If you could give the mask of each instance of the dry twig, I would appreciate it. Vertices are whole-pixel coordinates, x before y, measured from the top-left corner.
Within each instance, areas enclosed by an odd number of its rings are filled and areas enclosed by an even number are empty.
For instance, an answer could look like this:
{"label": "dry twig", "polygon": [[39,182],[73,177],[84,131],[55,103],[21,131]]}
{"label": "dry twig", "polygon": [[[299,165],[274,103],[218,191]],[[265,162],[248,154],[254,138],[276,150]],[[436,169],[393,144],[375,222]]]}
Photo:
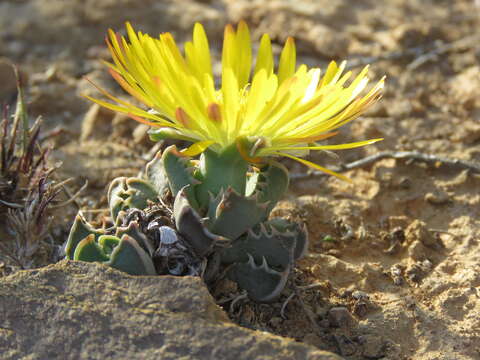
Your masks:
{"label": "dry twig", "polygon": [[355,58],[350,60],[347,66],[350,69],[370,64],[381,61],[388,61],[413,57],[414,60],[407,66],[407,70],[413,71],[429,61],[436,61],[439,57],[439,55],[457,51],[463,51],[470,48],[478,47],[480,43],[480,37],[476,34],[474,35],[465,37],[449,43],[445,43],[439,40],[434,42],[433,48],[425,46],[424,45],[390,52],[376,56],[370,56]]}
{"label": "dry twig", "polygon": [[[453,159],[412,151],[402,151],[398,152],[388,151],[384,151],[346,164],[342,164],[336,168],[330,169],[336,172],[345,172],[354,169],[370,165],[383,159],[399,159],[423,162],[436,167],[440,165],[460,170],[469,170],[471,173],[480,174],[480,164],[475,163],[458,159]],[[290,174],[290,180],[300,180],[323,176],[328,175],[319,171],[313,171],[306,173],[294,173]]]}

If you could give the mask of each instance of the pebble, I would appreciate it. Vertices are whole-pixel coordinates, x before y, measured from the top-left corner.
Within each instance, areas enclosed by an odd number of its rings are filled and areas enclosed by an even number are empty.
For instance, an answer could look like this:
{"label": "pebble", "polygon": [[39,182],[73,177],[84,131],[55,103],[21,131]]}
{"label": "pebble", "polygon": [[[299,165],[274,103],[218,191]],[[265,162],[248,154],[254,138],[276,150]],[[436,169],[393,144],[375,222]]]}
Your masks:
{"label": "pebble", "polygon": [[369,295],[365,292],[359,290],[355,290],[352,294],[352,297],[357,300],[367,300],[369,299]]}
{"label": "pebble", "polygon": [[370,359],[378,359],[383,357],[386,355],[385,350],[385,344],[384,340],[381,336],[375,335],[362,335],[359,339],[363,345],[363,350],[362,354],[365,358]]}
{"label": "pebble", "polygon": [[369,306],[369,303],[366,301],[362,301],[360,300],[356,302],[353,307],[353,313],[357,316],[361,318],[367,315]]}
{"label": "pebble", "polygon": [[433,205],[442,205],[447,203],[450,202],[450,198],[448,194],[444,192],[437,193],[433,193],[429,192],[424,196],[425,201]]}
{"label": "pebble", "polygon": [[403,271],[402,267],[398,264],[396,264],[392,266],[390,270],[391,276],[395,285],[400,286],[403,282]]}
{"label": "pebble", "polygon": [[315,346],[319,348],[325,348],[326,344],[325,343],[318,335],[311,333],[309,334],[308,334],[303,338],[303,342],[313,346]]}
{"label": "pebble", "polygon": [[334,307],[332,308],[331,308],[328,314],[328,319],[332,327],[345,328],[353,325],[354,324],[354,320],[347,308],[343,307]]}

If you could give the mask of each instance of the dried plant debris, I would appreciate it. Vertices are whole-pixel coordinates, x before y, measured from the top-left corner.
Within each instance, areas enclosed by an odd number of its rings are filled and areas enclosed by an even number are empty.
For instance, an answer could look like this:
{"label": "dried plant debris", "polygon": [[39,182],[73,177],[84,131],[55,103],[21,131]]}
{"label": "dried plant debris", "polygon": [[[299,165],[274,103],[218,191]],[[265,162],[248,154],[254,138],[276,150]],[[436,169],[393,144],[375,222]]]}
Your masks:
{"label": "dried plant debris", "polygon": [[39,140],[41,118],[37,118],[34,123],[30,126],[20,81],[17,80],[17,102],[15,112],[11,114],[7,105],[3,106],[3,114],[0,129],[0,261],[5,261],[14,267],[25,269],[35,267],[35,255],[38,254],[47,235],[50,222],[49,212],[54,200],[61,190],[61,184],[54,185],[54,181],[50,179],[52,173],[55,169],[48,166],[47,161],[49,149],[40,147]]}

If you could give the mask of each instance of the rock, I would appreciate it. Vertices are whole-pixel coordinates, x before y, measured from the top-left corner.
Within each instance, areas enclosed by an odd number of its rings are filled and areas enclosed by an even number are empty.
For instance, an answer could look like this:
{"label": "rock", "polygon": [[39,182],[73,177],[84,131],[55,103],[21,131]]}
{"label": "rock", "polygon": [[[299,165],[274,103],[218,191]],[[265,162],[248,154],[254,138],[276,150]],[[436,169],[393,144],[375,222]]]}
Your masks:
{"label": "rock", "polygon": [[356,353],[358,345],[354,342],[348,337],[344,335],[335,335],[336,343],[339,349],[341,354],[344,356],[350,356]]}
{"label": "rock", "polygon": [[65,261],[37,270],[21,271],[0,280],[0,351],[3,360],[24,358],[47,359],[214,359],[340,359],[336,355],[318,350],[313,347],[266,333],[249,330],[231,323],[222,309],[217,306],[200,279],[196,277],[134,277],[97,263]]}
{"label": "rock", "polygon": [[328,315],[328,319],[333,327],[345,328],[349,327],[353,325],[355,321],[350,313],[347,308],[343,307],[334,307],[329,311]]}
{"label": "rock", "polygon": [[303,339],[303,342],[319,348],[324,348],[328,347],[328,345],[321,337],[316,334],[312,333],[308,333]]}
{"label": "rock", "polygon": [[358,290],[356,290],[352,292],[352,297],[357,300],[367,300],[369,299],[369,295],[365,292]]}
{"label": "rock", "polygon": [[443,205],[449,203],[451,200],[449,196],[446,192],[442,191],[438,191],[435,193],[430,192],[426,194],[424,198],[425,200],[426,201],[432,205]]}
{"label": "rock", "polygon": [[405,231],[405,236],[409,242],[413,242],[416,240],[420,241],[424,245],[428,247],[434,247],[438,246],[437,241],[431,232],[429,231],[425,222],[418,220],[414,220],[407,228]]}
{"label": "rock", "polygon": [[362,353],[365,358],[370,359],[376,359],[383,358],[386,354],[386,345],[384,340],[381,336],[375,335],[362,335],[359,340],[363,343],[363,351]]}
{"label": "rock", "polygon": [[419,240],[415,240],[409,245],[408,250],[408,256],[412,259],[416,261],[423,261],[428,255],[431,251],[432,250],[427,249],[424,244],[420,241]]}
{"label": "rock", "polygon": [[357,301],[354,305],[352,310],[354,314],[360,318],[362,318],[366,316],[369,310],[369,303],[365,301]]}

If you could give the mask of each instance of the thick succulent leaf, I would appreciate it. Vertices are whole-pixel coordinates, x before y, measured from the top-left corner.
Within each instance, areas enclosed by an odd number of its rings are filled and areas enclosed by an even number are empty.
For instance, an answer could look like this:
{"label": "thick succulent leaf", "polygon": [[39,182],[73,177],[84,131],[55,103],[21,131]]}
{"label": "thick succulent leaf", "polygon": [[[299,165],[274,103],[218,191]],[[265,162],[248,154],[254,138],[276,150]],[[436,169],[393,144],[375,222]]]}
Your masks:
{"label": "thick succulent leaf", "polygon": [[273,228],[261,224],[237,240],[233,242],[232,246],[223,250],[221,254],[222,256],[222,262],[228,264],[248,261],[250,255],[253,257],[256,263],[261,263],[265,258],[269,266],[281,271],[290,267],[293,263],[293,255],[296,245],[296,234],[288,231],[280,232]]}
{"label": "thick succulent leaf", "polygon": [[169,189],[169,184],[168,180],[162,159],[162,155],[159,151],[155,156],[146,166],[146,176],[148,180],[152,185],[158,193],[160,197],[164,197]]}
{"label": "thick succulent leaf", "polygon": [[307,228],[305,224],[302,225],[282,218],[274,218],[265,223],[265,225],[268,229],[275,228],[278,232],[283,233],[293,233],[296,239],[296,243],[293,255],[294,259],[296,260],[302,257],[307,253],[309,241],[308,240],[308,232]]}
{"label": "thick succulent leaf", "polygon": [[236,144],[232,144],[224,149],[219,153],[209,149],[202,153],[198,168],[198,178],[202,181],[195,189],[197,199],[201,208],[206,209],[209,205],[211,193],[215,196],[229,187],[233,188],[238,194],[244,195],[245,193],[247,176],[246,176],[249,166],[247,161],[242,157],[237,148]]}
{"label": "thick succulent leaf", "polygon": [[266,167],[262,168],[258,176],[256,190],[258,194],[258,200],[261,202],[268,202],[268,204],[265,218],[267,218],[271,211],[284,194],[288,188],[289,180],[288,170],[281,164],[272,160]]}
{"label": "thick succulent leaf", "polygon": [[154,264],[149,256],[132,237],[127,234],[124,234],[119,243],[114,249],[111,255],[110,260],[107,264],[112,267],[132,275],[156,275]]}
{"label": "thick succulent leaf", "polygon": [[118,246],[120,239],[119,237],[111,235],[103,235],[98,238],[98,243],[99,245],[102,249],[105,254],[110,258],[111,254],[116,246]]}
{"label": "thick succulent leaf", "polygon": [[188,159],[180,155],[175,145],[172,145],[164,150],[162,157],[163,166],[169,183],[170,189],[173,195],[176,196],[180,190],[186,187],[186,191],[191,205],[194,209],[199,209],[198,204],[196,200],[194,186],[199,184],[200,182],[192,176],[194,168],[188,166]]}
{"label": "thick succulent leaf", "polygon": [[200,257],[206,256],[207,254],[211,252],[214,246],[224,243],[226,240],[212,233],[207,229],[199,215],[191,205],[187,196],[187,187],[183,187],[177,194],[175,198],[173,211],[177,230],[185,239],[194,252]]}
{"label": "thick succulent leaf", "polygon": [[105,253],[101,247],[96,243],[94,234],[90,234],[81,241],[78,244],[76,248],[74,253],[73,260],[78,260],[90,262],[101,262],[108,261],[109,257]]}
{"label": "thick succulent leaf", "polygon": [[128,234],[131,237],[136,240],[139,245],[152,257],[155,250],[153,246],[145,234],[141,230],[139,224],[135,221],[131,221],[127,227],[117,227],[115,235],[116,237],[121,238],[124,234]]}
{"label": "thick succulent leaf", "polygon": [[67,241],[65,250],[67,259],[73,260],[75,250],[79,243],[89,235],[93,234],[96,239],[101,235],[104,234],[103,230],[97,230],[92,227],[82,216],[80,211],[76,216],[76,217],[70,231]]}
{"label": "thick succulent leaf", "polygon": [[118,214],[122,211],[132,208],[145,209],[148,205],[148,200],[153,201],[157,200],[158,194],[154,187],[146,181],[138,178],[132,178],[120,177],[113,180],[109,186],[108,195],[108,200],[112,217],[115,223],[117,223]]}
{"label": "thick succulent leaf", "polygon": [[221,260],[220,255],[218,252],[214,252],[211,256],[209,256],[207,263],[206,261],[206,266],[203,272],[202,277],[205,283],[209,284],[215,281],[222,276],[224,276],[225,275],[220,272]]}
{"label": "thick succulent leaf", "polygon": [[112,218],[115,223],[117,218],[119,212],[124,209],[125,205],[125,200],[128,199],[129,194],[127,192],[126,177],[118,177],[111,182],[109,186],[108,193],[108,201]]}
{"label": "thick succulent leaf", "polygon": [[[131,177],[132,178],[127,178],[126,183],[129,190],[131,189],[135,190],[131,197],[131,203],[134,207],[142,209],[141,205],[142,206],[146,207],[146,200],[150,200],[153,201],[157,200],[158,194],[157,190],[147,181],[139,178]],[[136,205],[138,200],[138,206]]]}
{"label": "thick succulent leaf", "polygon": [[245,263],[238,263],[231,266],[228,272],[230,279],[236,282],[240,287],[248,292],[248,295],[252,300],[260,302],[267,302],[275,300],[279,296],[285,285],[288,279],[290,268],[288,268],[281,272],[270,269],[264,257],[260,266],[257,266],[252,256],[248,254],[248,261]]}
{"label": "thick succulent leaf", "polygon": [[208,211],[208,227],[214,233],[228,238],[233,240],[245,233],[249,229],[259,223],[265,216],[267,204],[259,202],[256,196],[245,197],[240,195],[231,188],[229,188],[225,191],[221,191],[218,196],[210,200],[210,205]]}

